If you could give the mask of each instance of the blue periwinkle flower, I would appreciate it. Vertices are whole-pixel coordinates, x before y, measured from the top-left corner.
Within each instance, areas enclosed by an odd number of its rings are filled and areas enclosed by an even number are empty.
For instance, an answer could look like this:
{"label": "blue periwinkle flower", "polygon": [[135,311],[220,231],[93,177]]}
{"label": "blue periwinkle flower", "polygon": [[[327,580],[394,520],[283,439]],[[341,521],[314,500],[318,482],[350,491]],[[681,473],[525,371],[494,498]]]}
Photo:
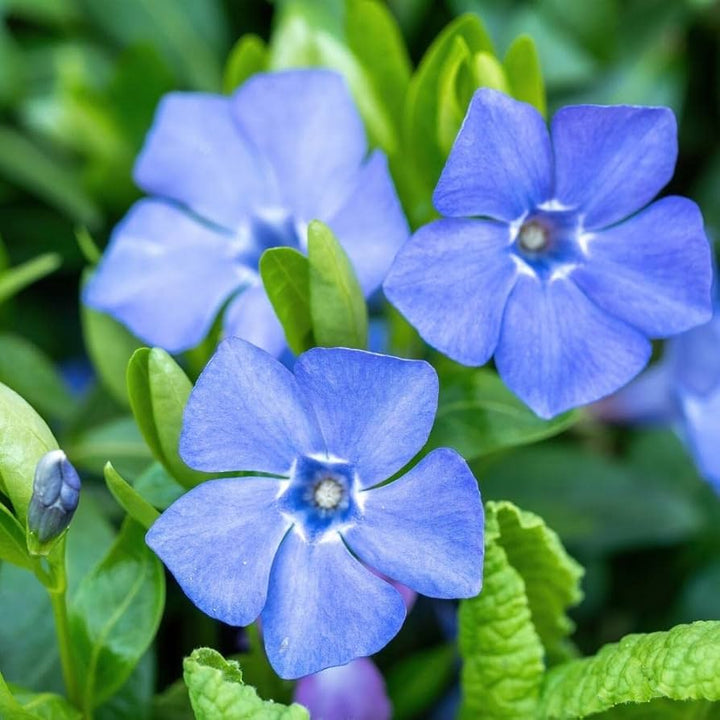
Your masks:
{"label": "blue periwinkle flower", "polygon": [[69,525],[78,505],[81,486],[81,481],[75,469],[62,450],[52,450],[41,457],[36,466],[32,494],[28,509],[27,520],[28,529],[36,536],[38,541],[43,544],[49,542],[59,536]]}
{"label": "blue periwinkle flower", "polygon": [[208,472],[252,471],[276,475],[210,480],[193,489],[168,508],[147,533],[147,542],[171,571],[188,597],[205,613],[231,625],[244,626],[261,617],[267,657],[280,676],[293,679],[378,652],[399,631],[407,610],[402,595],[377,572],[428,596],[446,598],[475,596],[481,588],[483,548],[483,511],[476,481],[463,459],[451,449],[436,449],[393,483],[383,484],[413,458],[427,440],[437,408],[438,379],[430,364],[354,350],[314,348],[299,357],[292,373],[267,353],[242,340],[230,338],[221,343],[188,399],[179,451],[187,465]]}
{"label": "blue periwinkle flower", "polygon": [[608,420],[672,425],[688,447],[700,472],[720,495],[720,304],[716,303],[715,314],[710,322],[669,341],[662,359],[625,388],[597,406],[597,414]]}
{"label": "blue periwinkle flower", "polygon": [[308,223],[317,218],[330,226],[350,258],[366,296],[379,287],[393,258],[409,233],[382,151],[369,153],[363,124],[340,74],[318,68],[254,75],[230,97],[203,93],[175,92],[163,98],[134,170],[135,183],[152,196],[136,203],[114,231],[107,252],[84,292],[84,302],[115,317],[145,342],[177,352],[192,348],[204,338],[223,305],[230,300],[223,319],[226,334],[242,337],[278,356],[285,347],[284,335],[258,276],[258,259],[265,249],[280,245],[306,250]]}
{"label": "blue periwinkle flower", "polygon": [[534,108],[490,89],[477,90],[434,193],[434,205],[444,217],[421,228],[399,253],[383,286],[388,297],[432,346],[465,365],[483,365],[492,355],[504,382],[540,416],[548,417],[607,395],[631,380],[647,363],[651,353],[650,339],[671,336],[707,321],[710,316],[711,261],[699,208],[688,199],[670,196],[647,205],[671,178],[677,154],[676,125],[672,112],[667,108],[578,106],[565,107],[554,116],[549,134],[542,117]]}

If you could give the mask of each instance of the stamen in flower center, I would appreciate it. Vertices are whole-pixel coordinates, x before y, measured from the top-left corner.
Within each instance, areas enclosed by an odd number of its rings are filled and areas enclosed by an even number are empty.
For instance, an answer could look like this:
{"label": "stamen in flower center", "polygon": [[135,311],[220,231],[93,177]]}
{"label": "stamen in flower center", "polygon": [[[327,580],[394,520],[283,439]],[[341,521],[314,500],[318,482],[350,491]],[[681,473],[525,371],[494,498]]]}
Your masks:
{"label": "stamen in flower center", "polygon": [[537,221],[529,221],[521,226],[518,236],[519,244],[522,249],[528,252],[539,252],[547,248],[549,241],[549,234],[547,228]]}
{"label": "stamen in flower center", "polygon": [[313,501],[316,506],[324,510],[335,510],[340,504],[344,495],[344,490],[342,486],[338,481],[331,477],[325,477],[315,484],[313,491]]}

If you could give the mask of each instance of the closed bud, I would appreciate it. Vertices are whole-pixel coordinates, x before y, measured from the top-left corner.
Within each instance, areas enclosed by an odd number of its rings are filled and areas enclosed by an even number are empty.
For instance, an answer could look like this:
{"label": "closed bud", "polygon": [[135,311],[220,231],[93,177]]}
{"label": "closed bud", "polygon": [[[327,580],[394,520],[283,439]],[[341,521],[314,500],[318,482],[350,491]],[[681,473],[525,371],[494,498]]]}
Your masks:
{"label": "closed bud", "polygon": [[29,531],[35,535],[40,544],[45,544],[58,537],[68,526],[78,505],[81,485],[80,479],[75,469],[62,450],[54,450],[45,454],[39,461],[36,467],[32,495],[28,510],[27,522]]}

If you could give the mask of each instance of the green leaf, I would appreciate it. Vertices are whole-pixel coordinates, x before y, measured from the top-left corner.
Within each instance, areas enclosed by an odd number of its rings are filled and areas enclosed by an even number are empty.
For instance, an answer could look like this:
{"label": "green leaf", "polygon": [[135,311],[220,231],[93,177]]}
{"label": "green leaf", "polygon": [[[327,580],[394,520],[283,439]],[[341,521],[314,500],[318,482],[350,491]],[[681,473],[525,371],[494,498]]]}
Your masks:
{"label": "green leaf", "polygon": [[489,503],[489,512],[494,512],[500,535],[499,540],[511,565],[522,576],[534,626],[545,648],[548,660],[565,659],[565,641],[575,626],[566,615],[567,609],[581,601],[580,579],[583,575],[583,568],[568,555],[555,532],[548,528],[544,521],[536,515],[522,511],[510,503]]}
{"label": "green leaf", "polygon": [[0,503],[0,561],[6,561],[12,563],[17,566],[32,570],[33,566],[33,562],[27,550],[26,537],[25,530],[6,507]]}
{"label": "green leaf", "polygon": [[75,466],[102,476],[105,464],[109,461],[124,475],[134,477],[143,472],[152,460],[152,456],[132,417],[120,417],[94,427],[75,438],[66,447],[67,455]]}
{"label": "green leaf", "polygon": [[168,353],[159,348],[141,348],[134,353],[127,366],[127,377],[128,395],[135,420],[154,456],[184,487],[190,488],[207,479],[208,475],[188,468],[178,455],[178,444],[182,426],[183,412],[193,385],[183,371]]}
{"label": "green leaf", "polygon": [[[83,303],[81,307],[81,317],[84,340],[90,358],[104,386],[119,404],[127,407],[129,403],[127,394],[126,375],[127,364],[134,351],[142,346],[142,342],[135,337],[123,326],[108,315],[94,310]],[[89,276],[86,272],[83,278],[83,286],[87,281]]]}
{"label": "green leaf", "polygon": [[120,505],[129,515],[146,529],[149,529],[159,516],[158,511],[151,505],[130,485],[122,478],[108,461],[104,469],[104,476],[109,490]]}
{"label": "green leaf", "polygon": [[164,571],[159,561],[145,543],[143,527],[127,518],[115,543],[101,563],[83,579],[70,605],[69,614],[70,630],[82,685],[81,690],[83,708],[86,714],[112,696],[126,681],[154,638],[162,615],[165,597]]}
{"label": "green leaf", "polygon": [[26,399],[43,414],[62,420],[68,419],[73,410],[73,398],[58,373],[52,361],[34,345],[20,336],[8,333],[0,333],[0,381],[10,387]]}
{"label": "green leaf", "polygon": [[267,67],[269,62],[269,52],[263,40],[258,36],[251,34],[246,34],[240,38],[232,48],[225,67],[223,81],[223,89],[225,93],[231,93],[240,86],[250,77],[256,73],[264,71]]}
{"label": "green leaf", "polygon": [[214,650],[207,648],[195,649],[183,664],[185,681],[188,687],[190,698],[197,720],[226,720],[230,718],[247,718],[247,720],[309,720],[309,715],[306,709],[296,703],[288,707],[269,701],[264,701],[259,698],[254,688],[243,684],[241,668],[236,662],[226,660]]}
{"label": "green leaf", "polygon": [[0,384],[0,461],[0,489],[11,499],[17,520],[24,524],[28,506],[32,492],[35,468],[39,460],[45,453],[58,448],[57,442],[48,427],[42,419],[25,400],[7,386]]}
{"label": "green leaf", "polygon": [[618,705],[610,710],[592,716],[593,720],[720,720],[720,703],[713,703],[705,701],[676,701],[664,699],[657,699],[646,703],[622,705]]}
{"label": "green leaf", "polygon": [[[24,714],[20,715],[13,714],[8,716],[9,720],[19,720],[26,717],[30,717],[36,720],[82,720],[82,714],[75,708],[62,696],[47,692],[35,693],[16,688],[14,692],[15,700],[21,705]],[[2,710],[2,699],[0,699],[0,710]],[[0,689],[0,698],[2,693]]]}
{"label": "green leaf", "polygon": [[481,593],[473,599],[460,601],[458,646],[463,660],[461,682],[463,697],[460,718],[481,718],[485,720],[511,720],[534,717],[544,669],[543,660],[543,646],[534,626],[525,584],[521,575],[510,563],[508,556],[501,543],[501,531],[493,505],[488,504],[485,531],[484,585]]}
{"label": "green leaf", "polygon": [[569,720],[586,717],[625,703],[644,703],[659,697],[675,700],[720,700],[720,622],[701,621],[688,625],[679,625],[666,632],[628,635],[618,642],[604,647],[593,657],[568,662],[549,671],[544,682],[540,704],[540,718],[550,720]]}
{"label": "green leaf", "polygon": [[100,220],[98,209],[82,189],[78,179],[72,172],[15,130],[5,127],[0,127],[0,174],[26,190],[36,195],[79,223],[92,227],[96,226]]}
{"label": "green leaf", "polygon": [[365,299],[351,264],[344,250],[327,226],[317,220],[310,223],[308,230],[308,254],[309,264],[310,306],[314,335],[318,345],[332,347],[365,348],[367,343],[368,320]]}
{"label": "green leaf", "polygon": [[528,35],[520,35],[511,44],[503,61],[503,65],[510,88],[510,93],[519,100],[532,104],[541,114],[545,115],[547,111],[544,84],[542,76],[539,57],[533,39]]}
{"label": "green leaf", "polygon": [[78,227],[75,232],[76,242],[83,256],[88,264],[95,265],[101,260],[102,253],[96,244],[93,238],[87,229],[83,227]]}
{"label": "green leaf", "polygon": [[[100,706],[93,714],[93,720],[152,720],[152,705],[157,679],[155,651],[151,648],[141,659],[123,686],[107,701]],[[165,716],[161,716],[163,720],[171,720]]]}
{"label": "green leaf", "polygon": [[507,388],[494,371],[484,369],[469,371],[461,371],[458,377],[450,377],[446,383],[446,377],[441,374],[442,386],[439,407],[430,441],[433,447],[452,447],[470,460],[507,448],[536,442],[564,431],[579,419],[579,412],[568,412],[548,421],[538,417]]}
{"label": "green leaf", "polygon": [[151,465],[138,477],[133,486],[136,492],[142,496],[146,501],[156,508],[164,510],[187,491],[174,479],[160,463],[155,462]]}
{"label": "green leaf", "polygon": [[262,255],[259,262],[259,268],[264,286],[275,312],[283,327],[288,344],[293,352],[298,355],[313,346],[310,304],[310,272],[308,258],[293,248],[278,247],[266,250]]}
{"label": "green leaf", "polygon": [[6,270],[0,274],[0,303],[4,302],[28,286],[56,270],[61,265],[61,257],[55,253],[46,253],[15,267]]}

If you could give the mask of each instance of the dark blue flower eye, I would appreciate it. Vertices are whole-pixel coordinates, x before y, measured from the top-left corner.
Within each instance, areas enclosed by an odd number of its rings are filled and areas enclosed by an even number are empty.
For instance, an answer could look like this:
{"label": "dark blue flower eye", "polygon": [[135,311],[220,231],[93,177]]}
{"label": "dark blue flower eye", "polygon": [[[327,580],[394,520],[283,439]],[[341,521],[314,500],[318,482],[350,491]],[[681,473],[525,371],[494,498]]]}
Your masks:
{"label": "dark blue flower eye", "polygon": [[563,108],[553,118],[550,134],[537,110],[491,89],[480,89],[475,94],[434,193],[435,208],[445,217],[421,228],[399,253],[384,284],[386,295],[431,345],[461,363],[480,366],[493,357],[504,382],[538,414],[546,418],[607,395],[628,382],[647,364],[651,351],[649,339],[667,337],[706,322],[710,316],[711,257],[698,207],[686,198],[668,197],[647,205],[672,176],[677,153],[676,122],[667,108],[578,106]]}

